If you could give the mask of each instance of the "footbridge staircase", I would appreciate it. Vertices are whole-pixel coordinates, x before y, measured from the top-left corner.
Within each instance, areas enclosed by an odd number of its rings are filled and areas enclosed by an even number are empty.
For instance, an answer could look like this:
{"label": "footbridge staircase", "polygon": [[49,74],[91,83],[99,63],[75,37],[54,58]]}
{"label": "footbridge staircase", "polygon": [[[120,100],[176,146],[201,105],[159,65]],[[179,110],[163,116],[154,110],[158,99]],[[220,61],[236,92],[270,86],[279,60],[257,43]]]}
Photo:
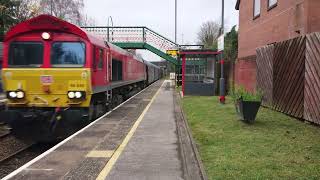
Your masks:
{"label": "footbridge staircase", "polygon": [[148,50],[166,60],[178,66],[177,58],[171,56],[166,53],[167,50],[179,49],[179,45],[165,37],[146,27],[81,27],[88,32],[95,34],[101,37],[106,41],[110,42],[124,49],[144,49]]}

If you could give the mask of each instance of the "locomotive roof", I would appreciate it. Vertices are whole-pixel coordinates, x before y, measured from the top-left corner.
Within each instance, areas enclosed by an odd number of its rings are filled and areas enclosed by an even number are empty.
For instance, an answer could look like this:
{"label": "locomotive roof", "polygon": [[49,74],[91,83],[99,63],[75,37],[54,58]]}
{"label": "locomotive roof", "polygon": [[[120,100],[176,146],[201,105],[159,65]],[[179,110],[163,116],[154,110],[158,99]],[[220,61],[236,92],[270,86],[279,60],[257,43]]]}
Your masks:
{"label": "locomotive roof", "polygon": [[36,17],[20,23],[15,26],[12,27],[7,33],[5,37],[5,41],[6,41],[18,35],[23,34],[28,32],[39,31],[59,31],[73,34],[81,37],[82,38],[87,40],[94,44],[101,46],[105,46],[104,41],[86,32],[79,27],[75,25],[55,17],[50,15],[40,15]]}
{"label": "locomotive roof", "polygon": [[144,60],[144,63],[149,66],[153,66],[155,68],[160,69],[160,67],[148,61]]}

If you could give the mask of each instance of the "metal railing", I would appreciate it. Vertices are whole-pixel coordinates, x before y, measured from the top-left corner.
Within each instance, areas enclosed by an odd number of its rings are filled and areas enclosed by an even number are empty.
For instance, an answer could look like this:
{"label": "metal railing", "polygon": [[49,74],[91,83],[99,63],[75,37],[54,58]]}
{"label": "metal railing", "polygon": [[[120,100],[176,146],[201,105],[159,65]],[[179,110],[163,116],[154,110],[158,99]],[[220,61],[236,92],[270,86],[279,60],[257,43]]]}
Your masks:
{"label": "metal railing", "polygon": [[81,27],[84,29],[88,32],[92,33],[101,37],[106,41],[114,43],[146,43],[160,50],[165,51],[171,49],[178,49],[179,45],[177,44],[165,37],[146,27],[101,27],[97,26],[99,27]]}

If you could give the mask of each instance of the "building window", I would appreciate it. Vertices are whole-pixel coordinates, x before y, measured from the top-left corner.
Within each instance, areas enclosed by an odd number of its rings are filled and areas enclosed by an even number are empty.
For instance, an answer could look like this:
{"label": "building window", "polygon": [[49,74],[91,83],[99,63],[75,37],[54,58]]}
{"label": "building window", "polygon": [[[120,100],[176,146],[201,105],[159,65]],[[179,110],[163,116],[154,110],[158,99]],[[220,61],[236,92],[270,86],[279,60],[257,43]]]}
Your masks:
{"label": "building window", "polygon": [[253,13],[254,19],[260,16],[261,4],[261,0],[254,0],[254,9]]}
{"label": "building window", "polygon": [[268,8],[269,10],[277,6],[277,1],[279,0],[268,0]]}

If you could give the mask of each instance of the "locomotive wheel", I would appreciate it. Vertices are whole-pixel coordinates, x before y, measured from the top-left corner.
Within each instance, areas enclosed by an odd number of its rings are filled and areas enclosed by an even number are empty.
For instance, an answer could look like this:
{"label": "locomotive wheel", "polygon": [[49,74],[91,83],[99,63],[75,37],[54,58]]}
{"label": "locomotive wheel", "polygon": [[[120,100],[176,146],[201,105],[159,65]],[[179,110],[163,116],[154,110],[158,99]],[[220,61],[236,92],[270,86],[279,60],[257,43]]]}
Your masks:
{"label": "locomotive wheel", "polygon": [[116,107],[122,103],[123,102],[123,98],[122,95],[115,95],[114,97],[113,95],[112,104],[112,109]]}
{"label": "locomotive wheel", "polygon": [[89,121],[94,121],[97,117],[96,105],[93,103],[95,103],[94,100],[91,100],[90,105],[88,110],[89,112],[88,113],[88,117]]}

